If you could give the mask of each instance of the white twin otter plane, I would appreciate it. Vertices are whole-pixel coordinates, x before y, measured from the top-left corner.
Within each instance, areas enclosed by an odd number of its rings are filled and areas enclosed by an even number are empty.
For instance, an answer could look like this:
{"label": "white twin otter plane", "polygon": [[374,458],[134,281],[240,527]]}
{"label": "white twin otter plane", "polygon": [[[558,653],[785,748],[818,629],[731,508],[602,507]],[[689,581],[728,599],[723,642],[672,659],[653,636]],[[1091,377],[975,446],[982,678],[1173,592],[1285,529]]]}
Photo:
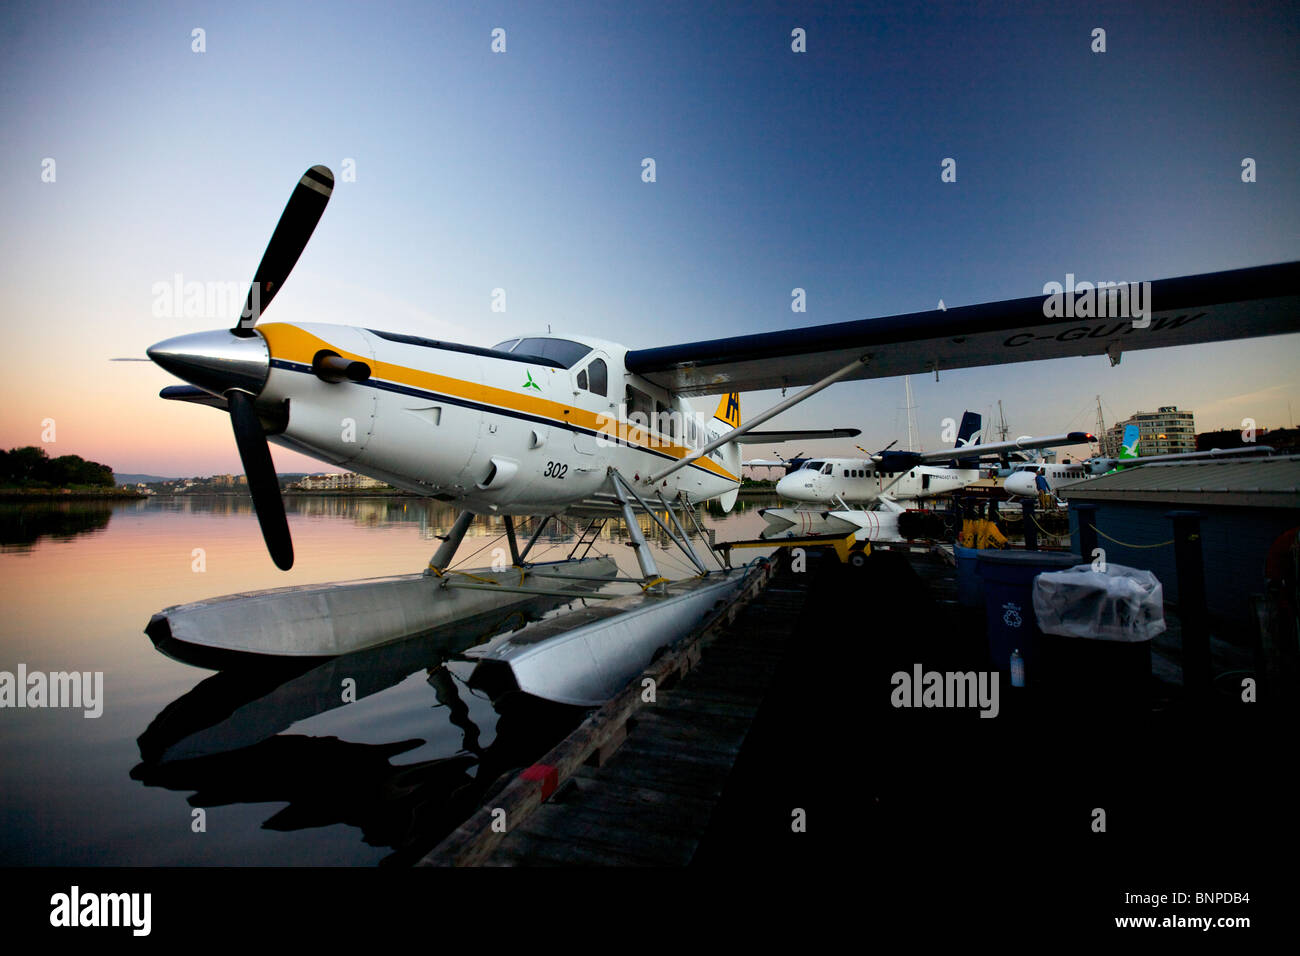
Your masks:
{"label": "white twin otter plane", "polygon": [[[540,594],[586,596],[617,573],[608,557],[539,564],[526,560],[546,521],[557,515],[623,520],[635,544],[644,591],[624,613],[651,619],[643,629],[664,637],[736,587],[744,573],[710,565],[693,543],[702,538],[693,506],[717,498],[729,510],[739,490],[742,444],[852,435],[852,431],[759,432],[754,427],[838,381],[1080,355],[1108,355],[1113,366],[1123,351],[1300,331],[1300,262],[1152,282],[1147,324],[1045,316],[1042,297],[643,349],[575,334],[529,336],[486,347],[437,341],[372,328],[316,324],[256,323],[295,266],[330,198],[334,181],[329,169],[316,165],[301,176],[254,277],[243,315],[233,328],[176,336],[147,349],[150,359],[189,384],[164,389],[161,397],[219,408],[229,414],[266,546],[277,567],[290,568],[294,554],[268,441],[465,509],[423,573],[366,582],[278,589],[166,609],[151,622],[150,634],[165,652],[222,666],[234,655],[324,657],[390,641]],[[513,566],[510,574],[479,583],[446,570],[475,515],[504,515]],[[664,582],[637,524],[637,514],[650,514],[700,573],[686,582]],[[742,425],[738,393],[775,388],[801,390]],[[540,523],[524,548],[515,540],[513,516],[536,515]],[[691,408],[689,397],[722,396],[715,414],[706,418]],[[601,641],[587,634],[586,653]]]}
{"label": "white twin otter plane", "polygon": [[[857,540],[884,541],[902,540],[897,524],[903,509],[899,501],[924,499],[949,494],[977,481],[989,469],[980,467],[981,457],[1094,441],[1091,433],[1077,432],[1039,438],[1025,437],[998,443],[978,444],[982,416],[969,411],[964,414],[954,448],[928,452],[882,451],[864,458],[817,458],[804,461],[778,481],[774,489],[781,498],[798,503],[795,507],[764,508],[760,512],[770,527],[767,537],[857,533]],[[783,463],[754,459],[746,465],[771,466]],[[871,510],[852,507],[856,505],[871,505]]]}

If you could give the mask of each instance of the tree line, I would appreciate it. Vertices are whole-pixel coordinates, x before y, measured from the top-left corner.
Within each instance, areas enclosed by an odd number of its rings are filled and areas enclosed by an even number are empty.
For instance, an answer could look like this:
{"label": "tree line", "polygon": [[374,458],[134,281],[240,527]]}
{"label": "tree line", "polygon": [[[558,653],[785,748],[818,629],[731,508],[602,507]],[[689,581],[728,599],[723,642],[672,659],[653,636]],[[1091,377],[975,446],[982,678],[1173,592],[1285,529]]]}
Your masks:
{"label": "tree line", "polygon": [[112,487],[115,485],[112,467],[86,460],[76,455],[66,455],[51,459],[42,447],[29,446],[0,452],[0,486],[55,487],[81,486]]}

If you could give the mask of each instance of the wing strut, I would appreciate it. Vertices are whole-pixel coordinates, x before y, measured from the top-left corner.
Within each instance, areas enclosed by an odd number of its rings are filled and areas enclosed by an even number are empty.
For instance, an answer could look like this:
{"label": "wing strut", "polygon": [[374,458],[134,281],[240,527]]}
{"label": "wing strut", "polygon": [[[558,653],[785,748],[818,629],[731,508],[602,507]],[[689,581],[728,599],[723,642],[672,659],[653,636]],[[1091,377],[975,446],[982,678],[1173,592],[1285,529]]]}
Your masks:
{"label": "wing strut", "polygon": [[643,483],[649,485],[655,484],[667,476],[739,437],[775,416],[801,402],[853,372],[870,361],[870,355],[864,354],[843,367],[762,413],[748,422],[728,432],[691,454],[679,460],[664,470],[645,479]]}

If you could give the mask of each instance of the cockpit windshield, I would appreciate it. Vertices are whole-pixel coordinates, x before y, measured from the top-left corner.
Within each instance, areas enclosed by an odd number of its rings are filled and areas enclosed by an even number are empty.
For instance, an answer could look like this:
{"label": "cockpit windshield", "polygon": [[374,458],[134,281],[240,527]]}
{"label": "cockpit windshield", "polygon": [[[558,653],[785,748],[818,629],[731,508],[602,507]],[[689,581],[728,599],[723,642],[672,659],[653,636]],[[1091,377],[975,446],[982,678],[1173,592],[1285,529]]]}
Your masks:
{"label": "cockpit windshield", "polygon": [[493,347],[496,351],[510,352],[520,356],[526,355],[555,361],[570,369],[591,351],[590,347],[574,341],[555,338],[539,337],[506,340]]}
{"label": "cockpit windshield", "polygon": [[820,471],[824,463],[823,461],[817,460],[805,462],[802,470]]}

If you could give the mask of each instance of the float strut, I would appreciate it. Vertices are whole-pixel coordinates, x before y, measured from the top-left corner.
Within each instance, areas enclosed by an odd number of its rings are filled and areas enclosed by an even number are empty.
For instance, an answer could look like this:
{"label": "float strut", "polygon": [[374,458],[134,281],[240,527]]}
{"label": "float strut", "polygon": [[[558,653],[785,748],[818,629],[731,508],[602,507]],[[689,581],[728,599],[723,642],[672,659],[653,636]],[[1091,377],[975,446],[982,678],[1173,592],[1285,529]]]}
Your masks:
{"label": "float strut", "polygon": [[426,574],[438,574],[448,566],[453,558],[474,518],[473,513],[464,510],[458,517],[443,542],[430,560]]}
{"label": "float strut", "polygon": [[659,493],[658,498],[663,505],[680,537],[674,537],[675,542],[695,565],[701,574],[705,576],[709,573],[707,568],[697,554],[690,542],[689,537],[670,504],[664,499],[663,494]]}
{"label": "float strut", "polygon": [[[629,485],[625,485],[625,489],[636,501],[647,515],[654,521],[670,540],[674,542],[687,556],[694,563],[701,575],[707,575],[707,570],[689,547],[677,539],[673,532],[641,496]],[[672,514],[671,509],[664,502],[664,507]],[[663,502],[662,493],[658,499]]]}
{"label": "float strut", "polygon": [[521,561],[516,538],[512,515],[504,515],[504,525],[511,557],[513,566],[519,566]]}
{"label": "float strut", "polygon": [[620,504],[644,580],[647,584],[661,579],[648,544],[638,525],[635,515],[627,496],[621,476],[615,469],[609,468],[609,474],[614,495]]}
{"label": "float strut", "polygon": [[525,559],[553,516],[551,515],[545,515],[525,546],[515,563],[518,565]]}

